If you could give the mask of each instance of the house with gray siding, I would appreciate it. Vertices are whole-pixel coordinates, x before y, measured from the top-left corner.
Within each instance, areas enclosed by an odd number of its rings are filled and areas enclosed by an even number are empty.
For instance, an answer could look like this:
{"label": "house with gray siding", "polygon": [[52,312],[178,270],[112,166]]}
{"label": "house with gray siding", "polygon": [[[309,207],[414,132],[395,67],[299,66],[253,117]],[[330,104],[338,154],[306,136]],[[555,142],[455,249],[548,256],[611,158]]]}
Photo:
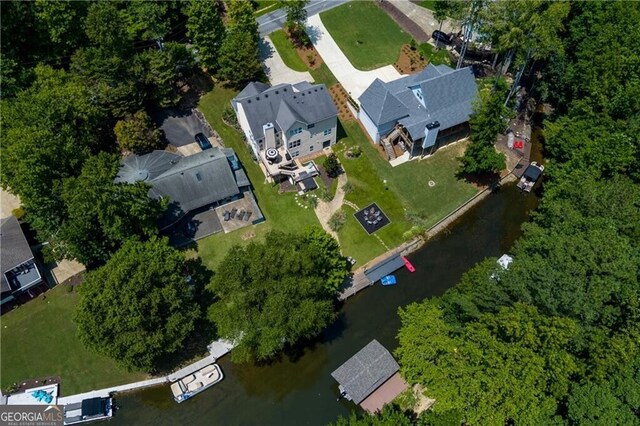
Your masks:
{"label": "house with gray siding", "polygon": [[291,178],[296,182],[308,177],[309,171],[304,168],[297,159],[320,152],[336,143],[337,119],[337,109],[324,84],[315,85],[305,82],[272,86],[259,82],[252,82],[247,85],[231,102],[241,127],[256,159],[263,164],[268,176],[276,180]]}
{"label": "house with gray siding", "polygon": [[169,205],[159,224],[161,230],[170,227],[191,211],[207,206],[217,206],[242,198],[244,190],[249,191],[250,183],[233,150],[229,148],[222,149],[215,147],[186,157],[166,151],[157,150],[141,156],[132,155],[122,160],[115,182],[132,184],[139,181],[148,183],[150,187],[148,194],[152,199],[168,199]]}
{"label": "house with gray siding", "polygon": [[429,154],[439,147],[468,135],[468,123],[472,110],[472,104],[478,93],[477,87],[471,67],[455,70],[445,65],[435,65],[429,64],[423,71],[386,83],[376,78],[359,98],[360,106],[358,117],[368,134],[375,143],[383,145],[391,160],[399,148],[410,157]]}

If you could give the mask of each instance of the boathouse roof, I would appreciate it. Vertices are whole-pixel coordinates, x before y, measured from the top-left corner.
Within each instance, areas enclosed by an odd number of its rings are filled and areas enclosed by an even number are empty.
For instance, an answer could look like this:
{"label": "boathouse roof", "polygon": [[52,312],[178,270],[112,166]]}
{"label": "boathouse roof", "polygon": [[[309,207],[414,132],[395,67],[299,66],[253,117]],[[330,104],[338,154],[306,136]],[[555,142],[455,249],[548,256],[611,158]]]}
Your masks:
{"label": "boathouse roof", "polygon": [[360,404],[364,400],[390,378],[399,370],[399,366],[389,351],[376,340],[374,339],[330,375],[339,383],[347,394],[356,404]]}

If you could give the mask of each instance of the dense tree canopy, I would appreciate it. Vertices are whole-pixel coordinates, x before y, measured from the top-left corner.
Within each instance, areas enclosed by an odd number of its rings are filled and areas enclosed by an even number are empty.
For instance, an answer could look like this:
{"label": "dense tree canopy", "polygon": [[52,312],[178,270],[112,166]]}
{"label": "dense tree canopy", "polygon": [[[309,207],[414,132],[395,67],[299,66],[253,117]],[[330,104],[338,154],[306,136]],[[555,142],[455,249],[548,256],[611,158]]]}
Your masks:
{"label": "dense tree canopy", "polygon": [[161,130],[155,127],[151,119],[145,111],[138,111],[138,112],[121,120],[116,123],[114,130],[119,146],[122,151],[128,151],[137,154],[145,154],[155,149],[162,149],[164,142],[164,138]]}
{"label": "dense tree canopy", "polygon": [[[403,372],[410,381],[425,385],[427,395],[437,399],[432,412],[443,415],[459,411],[462,421],[472,424],[640,424],[640,187],[638,134],[640,109],[635,92],[640,48],[635,41],[616,35],[614,27],[637,28],[640,8],[636,2],[572,3],[570,14],[565,14],[566,3],[546,4],[527,2],[526,6],[547,8],[547,14],[529,13],[528,21],[538,21],[530,36],[511,40],[525,46],[511,46],[518,49],[533,47],[553,54],[535,80],[538,95],[554,102],[555,113],[545,121],[545,148],[550,160],[545,171],[544,196],[531,222],[524,225],[524,233],[511,250],[514,260],[507,270],[499,269],[493,258],[482,262],[464,275],[460,284],[441,297],[401,310],[400,347],[397,351]],[[507,10],[515,5],[496,1],[488,7]],[[531,29],[523,24],[520,31],[528,35]],[[496,115],[488,114],[487,130]],[[553,28],[567,28],[556,37]],[[505,44],[511,36],[504,31]],[[546,30],[544,18],[552,24]]]}
{"label": "dense tree canopy", "polygon": [[469,175],[476,175],[486,173],[496,173],[505,168],[505,156],[494,148],[494,144],[498,135],[506,130],[506,123],[511,111],[503,105],[505,88],[501,83],[494,92],[482,91],[474,105],[474,111],[470,119],[471,143],[460,159],[461,163],[460,172]]}
{"label": "dense tree canopy", "polygon": [[198,50],[198,56],[202,65],[214,72],[217,68],[219,50],[224,40],[225,30],[218,6],[214,1],[205,1],[191,0],[185,10],[188,20],[186,25],[188,30],[187,34],[193,41]]}
{"label": "dense tree canopy", "polygon": [[346,260],[341,256],[338,243],[320,229],[312,229],[304,234],[298,235],[273,231],[267,234],[263,243],[251,243],[245,247],[236,246],[231,249],[218,269],[210,287],[219,300],[210,308],[210,318],[214,321],[221,336],[238,343],[231,356],[235,361],[266,360],[274,357],[286,346],[291,346],[300,340],[314,337],[335,319],[334,295],[337,288],[344,279],[348,270]]}
{"label": "dense tree canopy", "polygon": [[111,357],[130,369],[152,371],[163,357],[181,349],[186,338],[194,329],[195,321],[201,316],[200,308],[194,300],[194,291],[188,280],[189,271],[184,254],[168,246],[166,239],[152,239],[147,242],[130,240],[103,266],[87,274],[80,290],[81,297],[74,318],[78,326],[78,333],[82,342],[99,353]]}
{"label": "dense tree canopy", "polygon": [[227,34],[219,51],[218,68],[218,75],[230,85],[239,89],[251,81],[260,79],[262,72],[262,67],[259,58],[259,43],[258,25],[255,19],[253,8],[250,2],[242,0],[230,0],[227,4]]}
{"label": "dense tree canopy", "polygon": [[59,230],[52,239],[52,246],[58,257],[66,257],[73,258],[90,267],[105,263],[112,253],[116,251],[124,241],[132,237],[149,238],[157,233],[156,222],[166,205],[148,197],[149,186],[143,182],[133,184],[113,182],[119,168],[118,156],[102,153],[88,159],[78,177],[65,179],[62,186],[62,198],[66,211],[66,217]]}

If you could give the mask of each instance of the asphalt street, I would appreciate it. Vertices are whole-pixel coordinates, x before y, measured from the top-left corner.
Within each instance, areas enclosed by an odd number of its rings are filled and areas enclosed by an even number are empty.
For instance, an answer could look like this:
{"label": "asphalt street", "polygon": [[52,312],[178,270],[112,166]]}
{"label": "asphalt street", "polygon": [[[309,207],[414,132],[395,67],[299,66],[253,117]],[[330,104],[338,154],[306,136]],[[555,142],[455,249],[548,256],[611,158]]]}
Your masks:
{"label": "asphalt street", "polygon": [[[257,21],[259,25],[259,32],[262,37],[283,27],[286,20],[286,11],[279,9],[257,18]],[[309,17],[338,6],[347,2],[349,0],[311,0],[305,8]]]}

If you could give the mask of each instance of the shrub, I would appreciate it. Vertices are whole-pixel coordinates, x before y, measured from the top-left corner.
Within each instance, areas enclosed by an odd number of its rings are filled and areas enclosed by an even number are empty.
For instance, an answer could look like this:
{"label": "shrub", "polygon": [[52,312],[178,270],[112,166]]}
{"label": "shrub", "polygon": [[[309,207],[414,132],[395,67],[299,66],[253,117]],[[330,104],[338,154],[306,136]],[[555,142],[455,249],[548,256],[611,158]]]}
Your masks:
{"label": "shrub", "polygon": [[11,213],[14,216],[18,219],[22,219],[25,215],[26,212],[24,208],[23,207],[19,207],[17,208],[12,210]]}
{"label": "shrub", "polygon": [[326,202],[330,202],[334,197],[329,188],[325,187],[321,187],[319,191],[319,198]]}
{"label": "shrub", "polygon": [[349,181],[348,181],[342,186],[342,190],[343,190],[345,194],[349,194],[353,192],[355,190],[355,186]]}
{"label": "shrub", "polygon": [[346,222],[346,214],[344,210],[340,209],[333,214],[329,220],[328,223],[329,226],[332,231],[337,232],[343,227]]}
{"label": "shrub", "polygon": [[417,44],[415,40],[413,39],[411,39],[409,45],[412,51],[415,51],[417,47]]}
{"label": "shrub", "polygon": [[326,172],[329,176],[334,178],[337,177],[340,172],[341,168],[340,164],[337,157],[335,153],[331,153],[326,157],[324,161],[323,166]]}
{"label": "shrub", "polygon": [[360,148],[361,147],[357,145],[348,149],[347,153],[346,153],[348,157],[356,158],[360,156],[362,153],[362,149]]}
{"label": "shrub", "polygon": [[240,130],[240,128],[234,109],[229,105],[227,105],[223,110],[222,114],[222,118],[223,122],[229,126],[234,128]]}

